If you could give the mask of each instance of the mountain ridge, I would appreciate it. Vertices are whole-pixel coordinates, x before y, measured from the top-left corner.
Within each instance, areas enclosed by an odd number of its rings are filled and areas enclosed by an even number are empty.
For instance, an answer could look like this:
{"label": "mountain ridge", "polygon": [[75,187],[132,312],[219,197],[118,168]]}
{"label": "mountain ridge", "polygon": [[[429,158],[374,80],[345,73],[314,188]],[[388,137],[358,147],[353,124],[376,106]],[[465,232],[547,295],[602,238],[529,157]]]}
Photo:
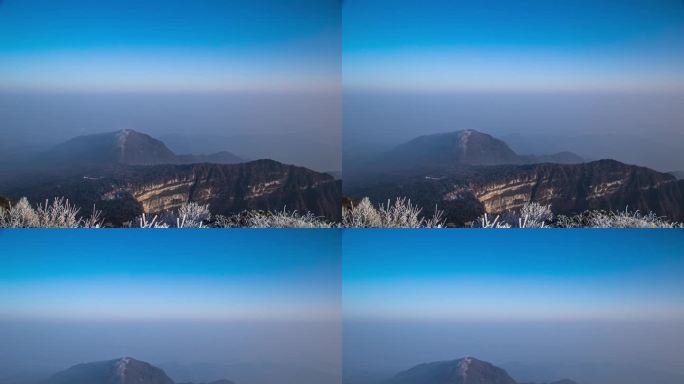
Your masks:
{"label": "mountain ridge", "polygon": [[554,154],[544,155],[521,155],[512,150],[507,143],[486,133],[471,129],[465,129],[456,131],[432,134],[419,136],[395,147],[379,157],[377,161],[379,168],[392,169],[399,169],[452,166],[457,165],[486,165],[527,164],[548,162],[567,163],[580,163],[585,161],[576,154],[566,151]]}
{"label": "mountain ridge", "polygon": [[[530,157],[517,155],[502,141],[477,131],[469,130],[437,135],[422,136],[404,144],[421,150],[411,151],[399,150],[392,161],[359,168],[357,172],[345,172],[344,194],[354,199],[366,197],[377,203],[404,196],[422,208],[424,214],[429,215],[435,211],[435,207],[444,213],[448,225],[467,226],[483,214],[502,214],[520,209],[524,204],[532,202],[549,205],[555,214],[568,215],[579,214],[587,210],[633,211],[650,212],[673,221],[684,221],[684,182],[678,180],[673,175],[608,159],[566,164],[546,161],[529,163]],[[560,153],[554,156],[572,159],[574,154]],[[489,149],[499,153],[487,161]],[[540,156],[532,159],[553,160],[548,157]]]}
{"label": "mountain ridge", "polygon": [[229,164],[240,162],[244,160],[229,152],[223,151],[206,155],[185,154],[181,155],[176,154],[167,147],[165,143],[147,134],[130,129],[124,129],[117,131],[77,136],[59,144],[46,151],[38,158],[39,162],[50,162],[57,165],[102,164],[145,165],[174,164],[181,164],[201,162],[213,162]]}
{"label": "mountain ridge", "polygon": [[[56,373],[46,380],[41,384],[176,384],[162,369],[152,365],[152,364],[129,357],[123,357],[116,359],[84,363],[78,364],[64,370]],[[234,384],[233,382],[225,379],[221,379],[205,384]]]}
{"label": "mountain ridge", "polygon": [[192,202],[209,205],[210,212],[216,215],[230,215],[246,210],[262,210],[269,211],[286,209],[307,212],[333,220],[338,220],[340,215],[341,182],[330,175],[316,172],[306,168],[283,164],[273,160],[263,159],[240,164],[213,164],[207,163],[176,165],[170,164],[147,166],[131,166],[121,165],[94,169],[84,174],[3,192],[5,196],[16,199],[25,195],[30,201],[43,201],[57,196],[64,197],[81,208],[84,215],[90,214],[93,206],[102,211],[107,222],[115,226],[120,226],[144,213],[157,214],[180,207],[183,203]]}
{"label": "mountain ridge", "polygon": [[[21,178],[0,183],[0,194],[14,201],[25,196],[33,203],[64,197],[81,209],[80,214],[87,216],[95,209],[102,211],[106,225],[121,226],[144,213],[158,214],[179,208],[183,203],[194,202],[208,206],[213,215],[233,215],[245,210],[277,211],[288,210],[314,214],[332,220],[340,219],[341,182],[330,175],[268,159],[262,159],[245,162],[227,151],[209,155],[176,155],[165,147],[164,143],[149,136],[132,130],[124,130],[102,134],[80,136],[64,143],[41,160],[55,165],[42,167],[38,173],[24,172]],[[8,205],[4,198],[0,203]]]}
{"label": "mountain ridge", "polygon": [[[387,384],[520,384],[503,369],[491,363],[472,357],[464,357],[458,359],[433,362],[419,364],[404,371],[398,373],[385,383]],[[565,379],[547,384],[578,384],[571,380]]]}

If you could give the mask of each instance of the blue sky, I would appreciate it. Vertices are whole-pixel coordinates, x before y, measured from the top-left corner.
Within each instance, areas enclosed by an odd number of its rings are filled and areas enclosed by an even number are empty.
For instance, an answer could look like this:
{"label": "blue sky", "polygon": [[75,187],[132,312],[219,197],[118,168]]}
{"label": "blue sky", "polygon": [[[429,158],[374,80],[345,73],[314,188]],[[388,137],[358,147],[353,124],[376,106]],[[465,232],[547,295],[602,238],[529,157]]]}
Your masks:
{"label": "blue sky", "polygon": [[0,242],[4,245],[0,261],[0,319],[5,320],[240,320],[333,320],[339,317],[340,275],[339,234],[335,231],[186,231],[180,236],[174,231],[52,231],[0,231]]}
{"label": "blue sky", "polygon": [[415,0],[381,0],[375,1],[347,0],[343,10],[344,40],[344,86],[349,90],[444,92],[449,91],[518,92],[667,92],[684,90],[684,5],[681,0],[663,0],[595,1],[581,0],[555,1],[531,0],[510,2],[489,0],[475,2],[442,0],[419,1]]}
{"label": "blue sky", "polygon": [[684,238],[682,231],[555,231],[344,231],[343,242],[344,317],[351,320],[394,321],[562,321],[684,320],[684,281],[680,278],[684,272]]}
{"label": "blue sky", "polygon": [[75,0],[57,2],[38,0],[5,0],[0,3],[0,90],[63,91],[148,91],[203,92],[226,91],[314,91],[334,89],[339,85],[340,53],[340,9],[338,0],[327,0],[207,1],[192,3],[177,1],[130,1],[98,2]]}

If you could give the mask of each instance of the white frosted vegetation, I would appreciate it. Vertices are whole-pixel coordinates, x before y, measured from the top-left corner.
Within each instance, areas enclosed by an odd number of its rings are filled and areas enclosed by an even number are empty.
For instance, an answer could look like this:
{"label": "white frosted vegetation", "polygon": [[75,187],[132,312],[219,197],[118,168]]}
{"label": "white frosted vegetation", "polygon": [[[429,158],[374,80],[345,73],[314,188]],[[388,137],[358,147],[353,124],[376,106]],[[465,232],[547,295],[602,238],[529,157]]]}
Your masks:
{"label": "white frosted vegetation", "polygon": [[160,215],[151,216],[144,214],[135,220],[131,225],[140,228],[239,228],[243,227],[254,228],[330,228],[338,226],[310,213],[299,214],[299,212],[285,210],[272,212],[266,211],[245,211],[235,215],[227,216],[212,216],[207,205],[201,205],[194,202],[189,202],[182,205],[178,210],[171,212],[166,212]]}
{"label": "white frosted vegetation", "polygon": [[482,228],[545,228],[550,226],[554,217],[550,205],[542,205],[535,202],[526,203],[517,211],[507,212],[501,215],[489,215],[486,213],[475,221],[474,226]]}
{"label": "white frosted vegetation", "polygon": [[266,211],[246,211],[236,215],[230,216],[219,216],[215,222],[215,226],[225,228],[237,228],[241,227],[258,228],[332,228],[338,225],[327,221],[310,213],[301,214],[296,211],[288,211],[284,209],[281,211],[270,212]]}
{"label": "white frosted vegetation", "polygon": [[[230,216],[212,216],[208,206],[192,202],[185,203],[175,210],[155,215],[144,214],[127,224],[128,227],[143,228],[340,228],[440,228],[445,226],[444,214],[439,210],[432,216],[427,218],[422,215],[422,209],[403,197],[393,201],[389,200],[384,204],[375,205],[366,197],[357,204],[342,208],[342,223],[331,222],[309,212],[287,211],[246,211]],[[638,211],[587,211],[574,216],[554,216],[550,206],[532,202],[524,204],[519,210],[496,215],[485,214],[472,223],[473,227],[488,228],[684,228],[682,223],[672,222],[653,213],[643,214]],[[102,212],[94,209],[89,217],[79,216],[80,209],[64,198],[55,198],[33,207],[26,198],[21,198],[17,203],[6,208],[0,207],[0,228],[99,228],[103,226]]]}
{"label": "white frosted vegetation", "polygon": [[98,228],[102,225],[101,212],[94,210],[90,217],[83,218],[79,214],[81,209],[69,203],[68,199],[60,198],[54,198],[51,203],[48,199],[43,203],[33,207],[26,198],[21,198],[16,205],[10,205],[9,209],[0,208],[0,227],[5,228]]}
{"label": "white frosted vegetation", "polygon": [[160,215],[156,215],[152,216],[143,214],[131,223],[131,227],[144,228],[203,228],[209,226],[212,217],[209,209],[209,205],[202,205],[195,202],[188,202],[182,204],[177,210],[166,212]]}
{"label": "white frosted vegetation", "polygon": [[572,216],[559,216],[554,218],[550,205],[542,205],[534,203],[527,203],[518,211],[493,216],[485,213],[474,223],[474,227],[489,228],[683,228],[682,223],[671,222],[651,212],[644,214],[638,211],[620,211],[616,212],[591,210]]}
{"label": "white frosted vegetation", "polygon": [[444,226],[443,213],[437,210],[432,217],[428,218],[423,217],[421,208],[415,205],[412,205],[410,200],[405,198],[398,198],[393,202],[389,199],[386,204],[380,204],[376,208],[368,198],[363,198],[358,204],[349,208],[343,207],[342,218],[342,226],[352,228],[440,228]]}
{"label": "white frosted vegetation", "polygon": [[651,212],[647,214],[643,214],[638,211],[631,212],[626,210],[617,212],[605,211],[587,211],[582,214],[570,217],[560,216],[557,221],[558,227],[571,228],[587,227],[598,228],[684,228],[683,224],[670,221]]}

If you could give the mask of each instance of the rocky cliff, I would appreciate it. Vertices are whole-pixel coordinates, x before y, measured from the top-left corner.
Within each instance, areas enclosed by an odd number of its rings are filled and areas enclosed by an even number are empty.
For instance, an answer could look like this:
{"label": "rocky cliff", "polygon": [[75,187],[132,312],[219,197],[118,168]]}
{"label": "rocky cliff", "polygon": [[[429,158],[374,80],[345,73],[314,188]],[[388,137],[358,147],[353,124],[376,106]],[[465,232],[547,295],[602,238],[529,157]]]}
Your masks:
{"label": "rocky cliff", "polygon": [[[571,165],[551,164],[541,164],[513,169],[509,173],[473,183],[469,188],[478,200],[482,202],[486,211],[490,213],[499,213],[520,208],[526,202],[534,201],[543,204],[550,204],[557,213],[574,213],[589,209],[608,210],[639,210],[643,212],[652,211],[661,216],[667,216],[674,220],[682,220],[684,216],[684,192],[675,178],[671,175],[654,171],[647,168],[628,165],[612,160],[602,160],[588,163]],[[448,193],[445,198],[450,198]]]}
{"label": "rocky cliff", "polygon": [[378,177],[375,182],[360,186],[345,186],[345,193],[355,198],[365,196],[376,202],[382,202],[400,196],[408,197],[415,203],[423,207],[426,214],[430,214],[435,208],[445,211],[448,222],[458,226],[464,225],[485,212],[495,214],[517,209],[527,202],[537,202],[551,205],[555,214],[575,214],[587,210],[624,210],[650,212],[677,221],[684,221],[684,184],[672,175],[637,166],[629,165],[612,160],[601,160],[582,164],[544,164],[493,166],[465,166]]}
{"label": "rocky cliff", "polygon": [[173,210],[185,202],[191,201],[209,205],[212,213],[227,215],[248,209],[265,210],[294,210],[313,213],[337,221],[340,215],[341,185],[332,176],[300,167],[284,164],[271,160],[258,160],[252,162],[236,164],[207,164],[136,166],[119,166],[94,169],[80,176],[54,181],[24,189],[11,191],[11,197],[26,196],[32,201],[40,201],[62,195],[81,208],[86,215],[93,207],[104,212],[105,219],[113,225],[119,225],[134,218],[142,213],[156,214],[166,210]]}

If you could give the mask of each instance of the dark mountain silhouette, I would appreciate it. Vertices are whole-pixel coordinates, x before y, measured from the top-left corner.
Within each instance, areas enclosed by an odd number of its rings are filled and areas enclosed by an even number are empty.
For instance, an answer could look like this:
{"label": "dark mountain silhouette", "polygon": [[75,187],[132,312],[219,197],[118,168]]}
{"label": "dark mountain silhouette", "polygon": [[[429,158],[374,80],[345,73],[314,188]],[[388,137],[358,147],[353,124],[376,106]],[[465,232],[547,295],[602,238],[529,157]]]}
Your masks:
{"label": "dark mountain silhouette", "polygon": [[296,210],[300,212],[309,212],[337,221],[340,215],[341,183],[329,175],[290,165],[286,165],[272,160],[257,160],[252,162],[228,165],[207,163],[180,165],[130,166],[123,165],[93,169],[84,174],[10,191],[7,196],[17,198],[25,196],[31,201],[42,201],[58,196],[68,198],[70,202],[82,208],[83,214],[88,215],[93,206],[102,211],[107,222],[117,226],[133,219],[142,213],[157,214],[163,211],[176,209],[184,202],[196,202],[209,205],[210,211],[214,214],[230,215],[245,210]]}
{"label": "dark mountain silhouette", "polygon": [[574,381],[566,379],[563,379],[565,380],[561,380],[547,383],[531,383],[533,382],[527,383],[519,383],[522,384],[579,384]]}
{"label": "dark mountain silhouette", "polygon": [[684,179],[684,171],[669,171],[671,172],[666,172],[672,175],[679,180],[680,180]]}
{"label": "dark mountain silhouette", "polygon": [[281,362],[277,363],[263,362],[203,362],[187,363],[169,362],[158,365],[178,382],[200,381],[205,382],[211,381],[215,378],[228,377],[239,383],[260,384],[282,383],[305,384],[339,383],[340,376],[334,368],[329,371],[316,366],[304,363]]}
{"label": "dark mountain silhouette", "polygon": [[551,162],[558,163],[580,163],[584,160],[577,155],[567,152],[550,155],[537,156],[533,155],[518,155],[503,141],[481,132],[474,130],[459,130],[461,131],[421,136],[400,145],[378,158],[374,163],[381,169],[401,169],[446,167],[458,165],[488,165],[521,164]]}
{"label": "dark mountain silhouette", "polygon": [[338,221],[340,214],[341,182],[330,175],[267,159],[245,162],[227,151],[209,155],[175,155],[162,142],[144,134],[130,130],[118,132],[78,137],[68,141],[43,154],[36,166],[40,171],[22,173],[21,178],[0,182],[0,194],[13,200],[24,196],[34,203],[62,196],[82,209],[81,214],[88,215],[94,207],[103,212],[106,223],[118,226],[144,213],[154,214],[175,209],[185,202],[208,203],[213,214],[230,215],[247,209],[272,211],[285,209],[311,213]]}
{"label": "dark mountain silhouette", "polygon": [[465,357],[465,358],[449,361],[426,363],[418,365],[408,370],[401,372],[389,381],[390,384],[517,384],[516,381],[509,376],[506,371],[491,364],[471,357]]}
{"label": "dark mountain silhouette", "polygon": [[453,164],[490,165],[515,163],[519,161],[517,155],[502,141],[474,130],[462,130],[455,132],[420,136],[391,150],[385,157],[388,161],[397,162],[403,166],[423,166]]}
{"label": "dark mountain silhouette", "polygon": [[496,214],[519,209],[525,202],[537,202],[551,205],[555,214],[577,214],[587,210],[638,210],[645,213],[651,212],[675,221],[684,221],[684,182],[678,180],[672,175],[633,165],[629,165],[612,160],[601,160],[583,163],[570,152],[547,156],[518,156],[504,142],[475,131],[460,131],[447,134],[423,136],[398,147],[385,158],[392,160],[360,169],[345,170],[344,194],[356,199],[367,196],[377,203],[400,197],[409,197],[412,202],[421,206],[426,214],[432,213],[436,207],[445,212],[447,222],[457,226],[465,225],[484,213]]}
{"label": "dark mountain silhouette", "polygon": [[119,359],[97,362],[79,364],[58,373],[45,381],[45,384],[174,384],[174,381],[167,376],[164,371],[145,362],[139,361],[129,357],[125,357]]}
{"label": "dark mountain silhouette", "polygon": [[[173,380],[161,369],[146,362],[141,361],[128,357],[124,357],[119,359],[104,361],[79,364],[63,371],[57,373],[42,383],[44,384],[175,384]],[[235,384],[231,381],[222,379],[202,384]]]}
{"label": "dark mountain silhouette", "polygon": [[76,137],[56,146],[42,154],[38,159],[38,163],[49,162],[51,166],[63,166],[107,164],[144,165],[173,164],[181,164],[205,162],[222,163],[235,163],[243,161],[239,157],[224,151],[209,155],[175,155],[163,142],[143,133],[128,129],[120,131],[80,136]]}
{"label": "dark mountain silhouette", "polygon": [[[194,383],[190,382],[182,383],[177,383],[180,384],[233,384],[235,383],[229,380],[221,379],[222,380],[218,380],[204,383]],[[561,384],[563,384],[562,382]]]}
{"label": "dark mountain silhouette", "polygon": [[42,159],[53,162],[53,164],[98,164],[107,163],[137,165],[146,165],[176,163],[176,155],[164,145],[164,143],[147,135],[133,130],[126,129],[115,132],[78,136],[54,147],[42,155]]}
{"label": "dark mountain silhouette", "polygon": [[[482,361],[472,357],[467,357],[448,361],[434,362],[421,364],[407,370],[399,373],[387,382],[387,384],[518,384],[505,370],[494,365],[488,362]],[[570,380],[561,380],[550,384],[578,384]]]}
{"label": "dark mountain silhouette", "polygon": [[180,155],[176,156],[177,163],[181,164],[204,163],[230,164],[234,164],[246,161],[230,152],[225,151],[221,151],[216,153],[204,155],[194,155],[190,154],[186,155]]}
{"label": "dark mountain silhouette", "polygon": [[546,155],[519,155],[518,157],[523,164],[546,163],[571,164],[577,164],[585,162],[587,160],[572,152],[567,151],[563,151],[558,153]]}
{"label": "dark mountain silhouette", "polygon": [[497,166],[463,166],[446,169],[422,170],[377,176],[374,180],[367,179],[362,182],[350,183],[345,181],[345,193],[353,198],[368,196],[372,201],[380,202],[403,195],[424,208],[425,213],[429,214],[436,208],[445,211],[448,222],[461,227],[486,212],[496,214],[518,209],[526,202],[537,202],[551,205],[555,214],[574,214],[589,210],[638,210],[642,212],[652,212],[676,221],[684,221],[684,182],[676,180],[674,176],[642,167],[628,165],[612,160],[601,160],[582,164],[541,164]]}

